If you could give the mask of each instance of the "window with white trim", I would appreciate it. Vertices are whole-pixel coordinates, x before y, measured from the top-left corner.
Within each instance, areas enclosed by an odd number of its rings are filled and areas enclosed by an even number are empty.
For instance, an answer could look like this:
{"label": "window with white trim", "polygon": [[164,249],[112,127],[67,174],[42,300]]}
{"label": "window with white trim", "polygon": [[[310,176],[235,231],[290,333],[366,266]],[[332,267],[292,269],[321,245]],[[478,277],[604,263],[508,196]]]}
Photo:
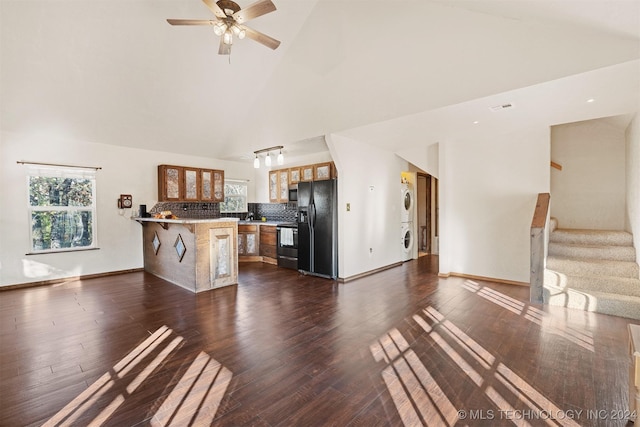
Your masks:
{"label": "window with white trim", "polygon": [[220,202],[220,213],[244,213],[248,212],[247,197],[248,189],[248,185],[247,181],[229,179],[225,179],[224,190],[224,202]]}
{"label": "window with white trim", "polygon": [[41,253],[77,250],[93,249],[97,248],[96,229],[96,169],[30,165],[27,173],[28,203],[28,209],[30,228],[30,253]]}

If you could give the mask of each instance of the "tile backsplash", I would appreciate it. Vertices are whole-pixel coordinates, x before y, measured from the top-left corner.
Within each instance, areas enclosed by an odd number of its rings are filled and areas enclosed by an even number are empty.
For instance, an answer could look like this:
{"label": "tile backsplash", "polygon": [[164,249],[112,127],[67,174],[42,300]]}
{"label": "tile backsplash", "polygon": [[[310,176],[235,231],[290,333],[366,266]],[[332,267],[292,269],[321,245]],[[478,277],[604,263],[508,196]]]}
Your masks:
{"label": "tile backsplash", "polygon": [[[220,213],[219,203],[185,202],[160,202],[155,205],[148,212],[151,214],[158,213],[162,211],[170,211],[177,216],[181,218],[203,219],[229,217],[245,219],[249,213]],[[285,222],[292,222],[296,220],[297,216],[297,203],[293,202],[287,203],[248,203],[248,210],[253,213],[254,219],[258,220],[264,216],[268,221]]]}

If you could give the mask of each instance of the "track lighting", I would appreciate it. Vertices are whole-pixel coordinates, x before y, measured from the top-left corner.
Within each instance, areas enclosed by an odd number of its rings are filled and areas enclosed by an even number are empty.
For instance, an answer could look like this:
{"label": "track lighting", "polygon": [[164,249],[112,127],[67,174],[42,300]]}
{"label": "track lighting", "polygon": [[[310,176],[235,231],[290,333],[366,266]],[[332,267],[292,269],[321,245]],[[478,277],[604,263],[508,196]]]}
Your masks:
{"label": "track lighting", "polygon": [[272,160],[269,152],[279,150],[279,153],[276,160],[278,165],[282,165],[284,162],[284,157],[282,151],[283,146],[275,146],[269,148],[258,150],[254,152],[256,156],[254,160],[254,168],[260,168],[260,160],[258,154],[263,153],[267,153],[265,157],[265,166],[270,167],[272,163]]}

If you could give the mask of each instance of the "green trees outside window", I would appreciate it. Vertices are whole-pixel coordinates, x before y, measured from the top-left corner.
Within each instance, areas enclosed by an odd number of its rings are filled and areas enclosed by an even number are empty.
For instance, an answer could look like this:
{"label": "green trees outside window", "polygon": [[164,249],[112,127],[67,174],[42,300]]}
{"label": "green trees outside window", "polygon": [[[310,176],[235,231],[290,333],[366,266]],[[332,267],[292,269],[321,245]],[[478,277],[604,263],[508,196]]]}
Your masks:
{"label": "green trees outside window", "polygon": [[59,169],[55,171],[45,171],[39,170],[31,174],[28,178],[29,206],[31,221],[31,252],[43,252],[70,249],[86,249],[95,247],[95,177],[90,174]]}

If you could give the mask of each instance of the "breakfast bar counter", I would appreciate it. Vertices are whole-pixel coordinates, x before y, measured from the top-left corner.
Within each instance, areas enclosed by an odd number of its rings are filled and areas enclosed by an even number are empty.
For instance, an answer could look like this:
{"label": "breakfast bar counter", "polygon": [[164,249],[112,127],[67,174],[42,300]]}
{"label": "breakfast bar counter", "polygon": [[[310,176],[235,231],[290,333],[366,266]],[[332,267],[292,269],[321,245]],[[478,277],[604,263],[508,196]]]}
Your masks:
{"label": "breakfast bar counter", "polygon": [[143,218],[133,218],[143,225],[144,270],[193,292],[200,292],[224,286],[237,284],[238,273],[237,240],[237,218],[203,219],[187,219]]}

